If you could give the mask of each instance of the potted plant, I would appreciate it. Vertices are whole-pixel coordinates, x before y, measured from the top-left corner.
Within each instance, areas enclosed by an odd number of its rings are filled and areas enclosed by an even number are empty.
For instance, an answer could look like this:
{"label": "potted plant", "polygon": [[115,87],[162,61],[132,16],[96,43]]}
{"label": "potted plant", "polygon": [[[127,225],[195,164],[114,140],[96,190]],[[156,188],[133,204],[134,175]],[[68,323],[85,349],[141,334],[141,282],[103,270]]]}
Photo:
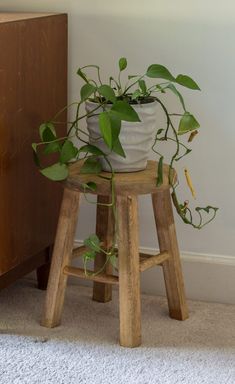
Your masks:
{"label": "potted plant", "polygon": [[[189,76],[180,74],[174,77],[164,65],[151,64],[143,75],[130,75],[123,81],[123,72],[127,67],[127,58],[121,58],[118,63],[119,71],[117,78],[110,76],[106,83],[101,79],[100,68],[96,65],[89,65],[79,68],[77,73],[83,80],[85,84],[81,87],[79,100],[59,111],[54,118],[42,124],[39,128],[40,142],[32,144],[36,163],[41,173],[48,178],[55,181],[61,181],[68,177],[69,164],[82,158],[84,162],[80,172],[99,174],[103,171],[109,171],[109,177],[113,192],[112,206],[115,214],[115,172],[127,172],[138,171],[146,167],[150,149],[152,148],[158,159],[156,174],[156,186],[161,186],[163,175],[164,154],[159,150],[159,143],[171,143],[172,154],[169,164],[169,181],[173,203],[178,214],[185,223],[199,229],[214,219],[218,208],[210,206],[195,208],[196,219],[187,200],[179,201],[177,194],[177,189],[179,182],[173,178],[173,169],[175,165],[180,160],[191,152],[189,145],[197,134],[200,126],[194,115],[187,110],[184,99],[176,86],[180,86],[195,90],[201,90],[195,81]],[[84,256],[85,263],[90,259],[94,259],[96,251],[103,251],[108,255],[107,260],[115,260],[115,240],[110,250],[103,250],[96,235],[92,235],[84,241],[90,250]],[[60,123],[59,117],[64,110],[75,106],[74,118],[68,122],[68,133],[66,137],[57,137],[56,125]],[[181,106],[181,112],[169,112],[166,103],[168,93],[173,93]],[[41,157],[50,155],[56,152],[56,159],[47,167],[41,167]],[[166,122],[164,127],[158,127],[158,112],[161,108],[164,113]],[[185,177],[194,199],[196,195],[187,169],[185,169]],[[96,187],[95,183],[84,184],[84,192],[94,191]],[[85,118],[87,122],[88,132],[81,127],[80,123]],[[87,72],[95,69],[96,77],[91,79]],[[78,145],[74,145],[74,138],[78,139]],[[85,104],[85,113],[81,108]],[[43,151],[39,150],[42,145]]]}

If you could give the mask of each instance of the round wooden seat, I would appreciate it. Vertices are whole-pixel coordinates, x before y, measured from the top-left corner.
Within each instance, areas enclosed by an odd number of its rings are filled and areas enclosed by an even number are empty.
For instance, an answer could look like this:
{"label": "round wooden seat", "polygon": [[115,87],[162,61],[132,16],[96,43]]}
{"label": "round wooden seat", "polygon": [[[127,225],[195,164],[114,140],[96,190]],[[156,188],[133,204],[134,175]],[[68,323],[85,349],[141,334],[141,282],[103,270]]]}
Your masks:
{"label": "round wooden seat", "polygon": [[[142,171],[127,173],[115,173],[115,190],[118,195],[126,195],[130,193],[138,195],[145,194],[151,194],[160,189],[156,186],[158,163],[155,161],[148,161],[146,169]],[[87,192],[106,196],[111,194],[111,190],[110,181],[99,176],[110,178],[111,174],[107,172],[103,172],[99,175],[93,174],[81,174],[80,170],[83,164],[83,160],[81,160],[69,166],[69,176],[66,182],[66,187],[84,192],[84,184],[91,182],[96,182],[97,188],[95,192],[87,189]],[[160,188],[162,189],[169,188],[169,183],[168,179],[169,173],[169,166],[164,163],[163,170],[163,182]],[[176,178],[176,174],[174,171],[174,178]]]}

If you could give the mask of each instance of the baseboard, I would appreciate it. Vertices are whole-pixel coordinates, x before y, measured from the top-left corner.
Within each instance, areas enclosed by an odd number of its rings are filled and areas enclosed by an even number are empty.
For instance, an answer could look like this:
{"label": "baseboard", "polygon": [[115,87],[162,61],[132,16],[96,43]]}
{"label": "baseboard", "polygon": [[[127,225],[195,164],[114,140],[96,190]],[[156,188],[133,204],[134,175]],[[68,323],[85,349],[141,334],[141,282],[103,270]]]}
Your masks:
{"label": "baseboard", "polygon": [[[188,252],[182,252],[181,256],[186,292],[187,298],[197,300],[225,303],[231,304],[235,304],[235,257],[231,256],[204,254],[199,254]],[[157,295],[165,295],[165,290],[163,277],[161,267],[156,267],[142,273],[141,280],[142,292],[145,293]],[[141,252],[152,254],[158,253],[158,250],[141,246]],[[82,245],[82,241],[76,240],[75,243],[76,246]],[[72,282],[81,284],[82,281],[77,279],[73,279]],[[76,260],[77,266],[81,266],[82,262],[81,260]]]}

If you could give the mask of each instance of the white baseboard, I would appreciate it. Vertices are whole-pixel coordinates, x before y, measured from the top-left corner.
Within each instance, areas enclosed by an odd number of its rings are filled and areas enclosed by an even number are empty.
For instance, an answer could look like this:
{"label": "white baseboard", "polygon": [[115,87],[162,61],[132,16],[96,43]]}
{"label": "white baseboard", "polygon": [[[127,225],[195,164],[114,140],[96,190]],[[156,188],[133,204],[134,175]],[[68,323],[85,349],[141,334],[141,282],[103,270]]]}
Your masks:
{"label": "white baseboard", "polygon": [[[182,252],[181,256],[186,292],[187,298],[197,300],[225,303],[231,304],[235,304],[235,256],[214,255],[202,254],[197,254],[189,252],[186,253]],[[163,277],[161,267],[155,267],[144,272],[141,277],[142,291],[144,293],[160,295],[165,295],[165,290]],[[141,247],[140,250],[145,253],[154,254],[158,252],[156,249]],[[76,240],[75,243],[76,246],[82,245],[82,241]],[[81,284],[82,280],[78,279],[73,279],[73,283],[77,282]],[[81,260],[76,260],[77,266],[81,266]]]}

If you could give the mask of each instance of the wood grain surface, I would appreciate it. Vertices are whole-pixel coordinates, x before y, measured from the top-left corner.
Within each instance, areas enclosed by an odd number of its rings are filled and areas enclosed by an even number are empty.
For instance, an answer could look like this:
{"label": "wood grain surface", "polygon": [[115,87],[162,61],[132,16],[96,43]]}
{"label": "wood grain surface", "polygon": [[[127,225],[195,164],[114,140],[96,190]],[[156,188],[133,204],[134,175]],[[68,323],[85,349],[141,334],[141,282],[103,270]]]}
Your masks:
{"label": "wood grain surface", "polygon": [[69,265],[72,259],[72,255],[76,225],[78,218],[78,214],[80,195],[79,193],[71,190],[65,189],[64,192],[60,213],[52,259],[51,268],[49,278],[43,315],[41,323],[44,326],[49,327],[53,327],[60,324],[63,305],[68,274],[64,274],[64,268]]}
{"label": "wood grain surface", "polygon": [[[112,199],[108,196],[104,196],[98,195],[97,199],[98,206],[97,204],[96,221],[96,233],[99,238],[103,244],[103,249],[108,250],[112,246],[112,242],[114,234],[114,220],[112,208],[102,204],[110,204]],[[101,302],[109,302],[112,298],[112,287],[110,284],[106,284],[98,282],[94,282],[93,291],[93,300]],[[96,272],[103,268],[103,266],[106,262],[106,256],[103,252],[96,254],[94,265],[94,271]],[[104,273],[108,274],[112,274],[113,269],[111,263],[108,262],[104,269]]]}
{"label": "wood grain surface", "polygon": [[169,190],[162,190],[152,195],[152,199],[154,214],[157,230],[158,239],[161,253],[166,251],[170,254],[170,258],[163,263],[163,270],[167,295],[168,300],[169,312],[171,317],[180,320],[184,320],[188,318],[188,309],[185,294],[180,257],[173,215],[171,198]]}
{"label": "wood grain surface", "polygon": [[[55,113],[67,103],[67,15],[60,15],[43,17],[31,16],[25,20],[18,20],[26,15],[11,15],[11,22],[3,22],[10,20],[10,16],[1,13],[0,34],[0,161],[0,210],[1,214],[0,227],[0,275],[4,274],[40,253],[44,249],[53,243],[54,239],[62,193],[62,186],[52,182],[40,175],[33,161],[31,143],[39,140],[38,131],[39,124],[53,117]],[[61,125],[59,133],[65,133],[66,125]],[[66,119],[66,114],[60,118]]]}
{"label": "wood grain surface", "polygon": [[[150,160],[147,165],[146,169],[141,171],[134,172],[128,173],[116,173],[115,178],[116,194],[122,195],[135,194],[139,195],[144,194],[154,193],[160,188],[156,186],[157,175],[157,171],[158,163]],[[111,191],[110,182],[96,175],[92,174],[80,174],[80,170],[84,161],[80,160],[70,166],[69,175],[66,184],[71,188],[83,191],[83,184],[92,181],[97,184],[97,189],[95,194],[102,195],[110,195]],[[161,189],[169,187],[168,177],[169,169],[168,165],[164,164],[163,173],[163,181]],[[102,172],[101,175],[108,177],[111,175],[107,172]],[[174,176],[176,180],[176,172]]]}
{"label": "wood grain surface", "polygon": [[127,347],[136,347],[140,345],[141,341],[141,314],[140,291],[139,251],[138,215],[137,200],[137,196],[123,196],[119,195],[117,198],[118,224],[119,274],[119,300],[120,322],[120,345]]}

